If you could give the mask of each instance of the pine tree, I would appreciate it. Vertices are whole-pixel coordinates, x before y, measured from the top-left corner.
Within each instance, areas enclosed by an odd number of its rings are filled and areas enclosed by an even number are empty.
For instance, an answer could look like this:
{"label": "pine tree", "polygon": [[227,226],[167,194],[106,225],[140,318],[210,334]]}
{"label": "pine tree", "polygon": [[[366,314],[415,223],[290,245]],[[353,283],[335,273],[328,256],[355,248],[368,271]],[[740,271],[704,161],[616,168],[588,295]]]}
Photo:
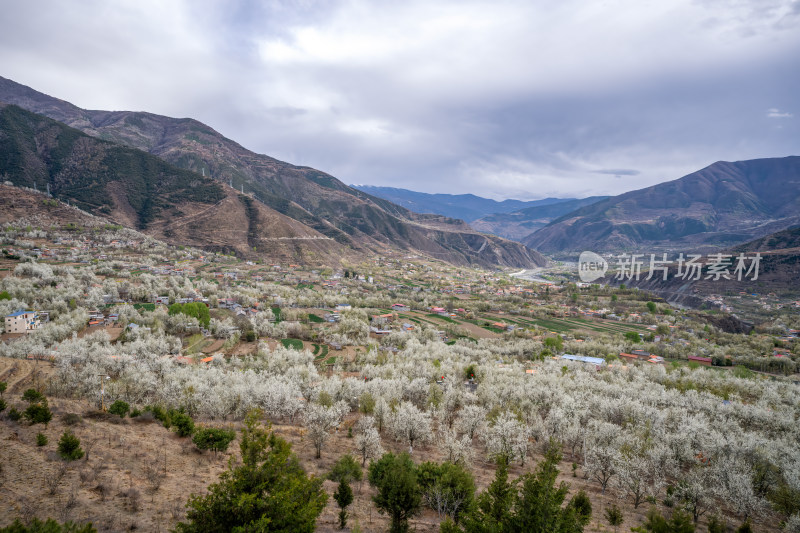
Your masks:
{"label": "pine tree", "polygon": [[396,456],[389,452],[370,465],[368,478],[370,483],[377,488],[378,493],[374,496],[373,500],[380,512],[389,514],[391,518],[390,533],[403,533],[408,531],[408,519],[419,512],[421,505],[421,497],[417,480],[416,469],[408,454],[404,453]]}
{"label": "pine tree", "polygon": [[337,490],[334,495],[334,498],[340,508],[339,517],[339,525],[340,529],[344,529],[346,527],[348,515],[346,508],[353,502],[353,493],[351,487],[345,478],[339,484]]}
{"label": "pine tree", "polygon": [[322,488],[322,480],[313,476],[308,476],[300,465],[296,455],[292,453],[290,444],[259,424],[261,412],[256,409],[246,417],[240,445],[242,463],[236,467],[232,461],[228,470],[220,476],[220,480],[209,487],[208,493],[202,496],[193,495],[187,504],[187,521],[176,525],[176,531],[184,533],[217,532],[238,530],[256,531],[311,532],[315,529],[316,520],[327,502],[327,496]]}

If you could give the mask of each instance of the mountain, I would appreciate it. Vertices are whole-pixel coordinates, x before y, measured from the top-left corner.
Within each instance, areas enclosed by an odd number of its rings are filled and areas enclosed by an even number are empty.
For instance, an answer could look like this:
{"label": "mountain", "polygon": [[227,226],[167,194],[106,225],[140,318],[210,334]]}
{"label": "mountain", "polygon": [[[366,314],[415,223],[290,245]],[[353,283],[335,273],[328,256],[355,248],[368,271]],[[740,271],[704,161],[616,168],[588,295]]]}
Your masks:
{"label": "mountain", "polygon": [[[775,292],[783,295],[792,294],[800,295],[800,225],[718,252],[727,257],[729,279],[712,277],[707,279],[708,266],[716,257],[716,253],[704,254],[699,262],[703,265],[703,273],[699,280],[684,280],[676,276],[676,265],[671,265],[667,281],[657,274],[647,281],[646,275],[642,275],[639,280],[633,279],[618,280],[611,271],[597,282],[615,285],[621,283],[657,294],[673,304],[696,307],[710,304],[703,298],[712,295],[735,295],[742,292],[764,294]],[[760,254],[756,280],[752,272],[749,276],[744,273],[741,280],[734,274],[739,255],[744,254],[746,268],[750,268],[756,253]],[[670,259],[676,259],[674,254]]]}
{"label": "mountain", "polygon": [[630,250],[646,252],[662,250],[697,251],[725,248],[776,232],[800,222],[800,156],[732,162],[718,162],[679,179],[606,199],[563,216],[521,240],[528,246],[547,252],[563,252],[587,250],[600,252]]}
{"label": "mountain", "polygon": [[735,247],[730,251],[733,253],[746,252],[744,253],[759,252],[779,252],[794,253],[800,257],[800,226],[796,226]]}
{"label": "mountain", "polygon": [[574,199],[566,199],[550,198],[532,201],[506,200],[500,202],[470,194],[453,195],[449,194],[430,194],[397,188],[365,185],[350,185],[352,187],[372,195],[392,202],[417,213],[433,213],[471,222],[487,215],[498,213],[508,213],[529,207],[544,206],[569,201]]}
{"label": "mountain", "polygon": [[545,226],[555,219],[567,214],[581,207],[609,198],[605,196],[597,196],[580,199],[568,199],[550,204],[534,206],[508,213],[498,213],[487,215],[470,222],[471,227],[479,231],[490,233],[513,240],[520,240],[535,231]]}
{"label": "mountain", "polygon": [[[18,186],[50,191],[54,197],[93,213],[175,244],[202,246],[211,250],[251,255],[254,249],[275,258],[295,261],[318,257],[338,258],[341,254],[341,247],[328,238],[208,177],[171,165],[159,158],[145,152],[91,137],[61,123],[12,105],[0,104],[0,177]],[[298,250],[294,241],[302,241],[304,247]],[[42,214],[31,208],[29,215]]]}
{"label": "mountain", "polygon": [[[420,215],[400,206],[349,187],[330,175],[311,168],[292,165],[267,156],[251,152],[202,123],[192,119],[177,119],[143,112],[83,110],[67,102],[46,95],[0,76],[0,100],[55,119],[94,137],[145,151],[177,167],[208,176],[247,194],[258,208],[265,207],[301,224],[309,234],[328,237],[343,246],[343,253],[383,253],[394,250],[418,252],[455,264],[490,267],[503,266],[522,268],[546,263],[543,256],[519,244],[475,231],[462,222],[438,215]],[[308,243],[297,240],[296,246],[302,248]]]}

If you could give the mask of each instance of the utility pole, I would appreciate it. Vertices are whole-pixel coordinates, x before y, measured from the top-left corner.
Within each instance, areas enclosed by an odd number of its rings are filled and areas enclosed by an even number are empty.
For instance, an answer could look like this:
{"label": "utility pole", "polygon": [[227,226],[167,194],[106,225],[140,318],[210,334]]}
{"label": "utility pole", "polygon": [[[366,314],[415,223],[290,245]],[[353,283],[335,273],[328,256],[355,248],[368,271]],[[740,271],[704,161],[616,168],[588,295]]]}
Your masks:
{"label": "utility pole", "polygon": [[101,411],[105,411],[104,402],[104,386],[105,380],[111,379],[110,378],[110,377],[104,374],[99,374],[96,376],[100,377],[101,388],[100,391],[100,407]]}

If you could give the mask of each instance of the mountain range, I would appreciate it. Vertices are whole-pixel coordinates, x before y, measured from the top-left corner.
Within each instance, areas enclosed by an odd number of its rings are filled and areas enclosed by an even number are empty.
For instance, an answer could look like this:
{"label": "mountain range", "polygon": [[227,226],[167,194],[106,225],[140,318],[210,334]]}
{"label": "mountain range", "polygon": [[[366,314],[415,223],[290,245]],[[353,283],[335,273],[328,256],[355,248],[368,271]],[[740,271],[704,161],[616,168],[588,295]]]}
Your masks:
{"label": "mountain range", "polygon": [[355,188],[405,207],[417,213],[433,213],[464,220],[473,228],[479,231],[518,241],[535,231],[545,226],[553,220],[573,211],[580,207],[592,204],[607,197],[601,196],[582,199],[568,198],[548,198],[530,201],[523,201],[511,199],[497,201],[470,194],[455,195],[438,193],[434,194],[414,191],[399,188],[365,185],[351,185]]}
{"label": "mountain range", "polygon": [[558,218],[572,212],[581,207],[593,204],[609,197],[603,196],[596,196],[579,199],[564,199],[556,203],[533,206],[508,213],[499,213],[486,215],[469,223],[473,228],[479,231],[490,233],[510,239],[519,241]]}
{"label": "mountain range", "polygon": [[[728,278],[703,275],[698,280],[684,280],[676,276],[674,269],[665,281],[662,276],[656,275],[648,280],[643,274],[640,279],[629,279],[619,280],[610,272],[600,279],[602,283],[616,285],[621,283],[657,294],[673,304],[696,308],[708,304],[703,300],[704,296],[725,294],[734,295],[743,292],[761,294],[776,292],[783,294],[800,294],[800,226],[796,226],[721,251],[730,268]],[[760,256],[756,277],[752,274],[743,276],[741,280],[732,273],[739,255],[744,254],[747,259],[747,268],[757,252]],[[714,260],[716,254],[708,254],[700,259],[700,263],[706,266]]]}
{"label": "mountain range", "polygon": [[522,240],[527,246],[546,252],[564,254],[586,250],[601,252],[631,250],[648,252],[662,250],[699,251],[726,248],[771,234],[800,223],[800,156],[731,162],[718,162],[679,179],[605,199],[562,216]]}
{"label": "mountain range", "polygon": [[[459,265],[524,268],[544,265],[546,259],[536,250],[566,258],[583,249],[600,252],[673,250],[687,252],[726,249],[800,224],[800,156],[717,163],[679,179],[608,198],[564,199],[549,198],[532,202],[487,200],[471,195],[429,195],[400,189],[365,187],[356,189],[321,171],[291,164],[248,150],[202,123],[188,118],[177,119],[144,112],[85,110],[0,76],[0,125],[0,175],[14,184],[49,188],[53,194],[85,209],[176,244],[187,244],[240,254],[320,264],[363,258],[366,254],[417,253]],[[415,210],[377,196],[388,195]]]}
{"label": "mountain range", "polygon": [[481,197],[471,194],[461,194],[425,193],[400,188],[366,185],[350,185],[352,187],[377,197],[383,198],[417,213],[435,213],[449,217],[463,220],[470,223],[485,216],[500,213],[509,213],[532,207],[545,206],[568,202],[575,199],[569,198],[548,198],[530,201],[525,201],[510,199],[499,201]]}
{"label": "mountain range", "polygon": [[[190,118],[177,119],[144,112],[85,110],[0,76],[0,102],[14,105],[3,109],[11,122],[31,126],[0,132],[3,136],[15,138],[3,146],[28,146],[16,163],[1,170],[12,183],[27,184],[33,179],[49,180],[53,192],[80,203],[91,211],[140,228],[171,242],[183,244],[210,244],[212,248],[235,251],[243,255],[265,253],[273,243],[279,243],[283,253],[305,261],[327,261],[362,255],[398,251],[423,254],[455,264],[495,267],[525,268],[545,264],[544,256],[520,244],[473,230],[465,222],[440,215],[423,215],[347,186],[333,176],[312,168],[292,165],[265,155],[253,153],[204,124]],[[169,164],[139,184],[131,172],[125,178],[106,155],[117,150],[116,146],[145,152]],[[171,190],[171,180],[161,184],[161,173],[179,184],[193,180],[214,194],[200,198],[184,197]],[[129,160],[152,166],[152,160],[124,151]],[[22,113],[22,109],[53,119],[46,123]],[[88,183],[81,175],[86,168],[97,177]],[[45,154],[37,151],[44,138],[47,142]],[[130,187],[144,187],[147,194],[135,191]],[[89,199],[85,188],[97,194]],[[209,177],[216,182],[217,187],[210,187]],[[152,204],[152,212],[141,211]],[[67,167],[75,172],[60,172]]]}

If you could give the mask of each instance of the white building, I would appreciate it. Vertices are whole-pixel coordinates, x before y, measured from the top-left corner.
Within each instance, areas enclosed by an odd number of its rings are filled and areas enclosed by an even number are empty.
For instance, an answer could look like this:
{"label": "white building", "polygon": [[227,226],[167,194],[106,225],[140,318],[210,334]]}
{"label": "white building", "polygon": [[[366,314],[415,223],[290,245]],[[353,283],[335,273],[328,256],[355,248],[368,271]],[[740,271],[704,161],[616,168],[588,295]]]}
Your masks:
{"label": "white building", "polygon": [[40,322],[37,315],[34,311],[29,311],[19,310],[5,317],[5,333],[20,333],[24,334],[38,328]]}

